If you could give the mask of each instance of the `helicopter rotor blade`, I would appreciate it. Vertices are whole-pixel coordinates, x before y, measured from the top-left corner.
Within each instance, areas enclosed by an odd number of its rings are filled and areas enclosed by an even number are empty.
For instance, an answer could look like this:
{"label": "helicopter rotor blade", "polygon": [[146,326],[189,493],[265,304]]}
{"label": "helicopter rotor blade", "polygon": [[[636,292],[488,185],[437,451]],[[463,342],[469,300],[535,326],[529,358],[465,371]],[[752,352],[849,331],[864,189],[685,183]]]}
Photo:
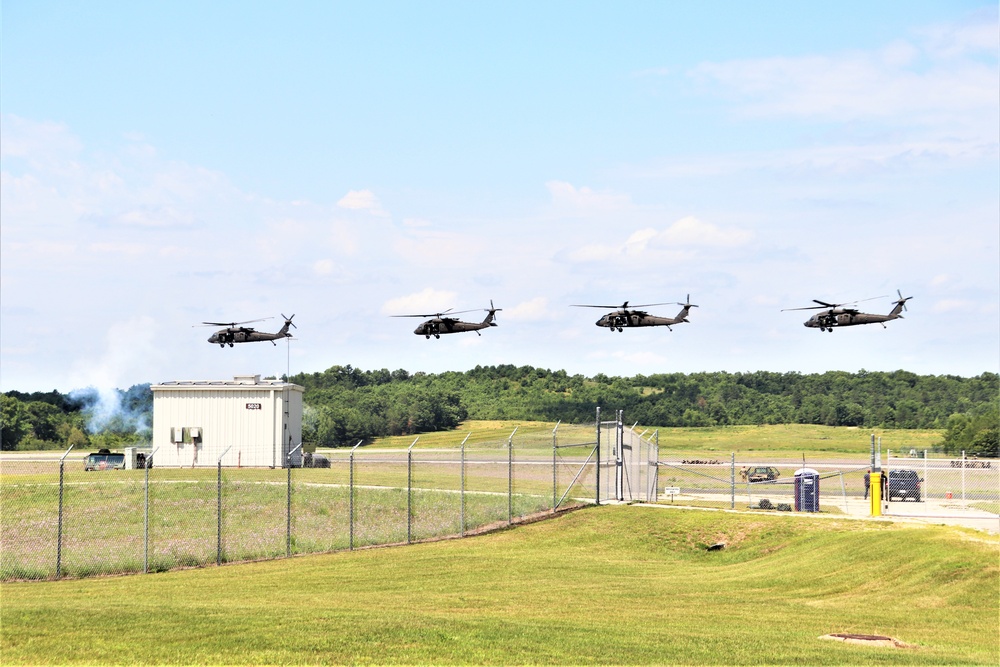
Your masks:
{"label": "helicopter rotor blade", "polygon": [[390,315],[390,317],[443,317],[446,315],[455,315],[473,312],[478,309],[465,310],[463,311],[453,311],[453,309],[448,309],[442,312],[427,314]]}
{"label": "helicopter rotor blade", "polygon": [[781,309],[781,312],[791,311],[821,309],[829,309],[837,306],[831,305],[825,305],[823,306],[816,306],[796,308]]}
{"label": "helicopter rotor blade", "polygon": [[880,298],[885,298],[886,295],[883,295],[854,301],[841,303],[829,303],[817,299],[813,299],[814,302],[821,305],[808,307],[796,308],[782,309],[781,312],[797,310],[824,309],[834,309]]}
{"label": "helicopter rotor blade", "polygon": [[222,323],[218,322],[202,322],[201,325],[192,325],[195,326],[217,326],[234,327],[256,322],[259,322],[267,320],[274,319],[273,317],[269,317],[265,318],[261,318],[247,321]]}
{"label": "helicopter rotor blade", "polygon": [[631,306],[632,309],[639,308],[656,306],[663,305],[671,305],[677,302],[659,302],[661,303],[640,304],[636,304]]}
{"label": "helicopter rotor blade", "polygon": [[290,317],[281,314],[281,317],[289,324],[294,328],[297,328],[297,324],[296,326],[292,321],[295,316],[294,312],[293,315]]}

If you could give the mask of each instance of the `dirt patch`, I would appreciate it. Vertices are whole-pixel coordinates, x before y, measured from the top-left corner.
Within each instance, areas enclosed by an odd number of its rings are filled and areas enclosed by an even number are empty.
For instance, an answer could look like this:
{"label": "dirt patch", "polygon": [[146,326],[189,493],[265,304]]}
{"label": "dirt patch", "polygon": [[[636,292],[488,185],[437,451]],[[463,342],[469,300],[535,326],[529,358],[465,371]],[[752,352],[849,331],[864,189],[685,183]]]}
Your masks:
{"label": "dirt patch", "polygon": [[879,635],[841,633],[834,633],[825,635],[818,637],[821,639],[834,640],[853,644],[891,648],[915,648],[913,645],[907,644],[897,639],[891,637]]}

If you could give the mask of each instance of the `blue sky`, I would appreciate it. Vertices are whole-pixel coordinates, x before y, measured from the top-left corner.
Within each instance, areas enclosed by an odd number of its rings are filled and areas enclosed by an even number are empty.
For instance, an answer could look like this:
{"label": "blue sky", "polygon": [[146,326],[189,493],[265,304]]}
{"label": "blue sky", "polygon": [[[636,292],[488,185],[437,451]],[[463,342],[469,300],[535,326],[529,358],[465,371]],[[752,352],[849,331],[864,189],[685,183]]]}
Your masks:
{"label": "blue sky", "polygon": [[[500,363],[527,364],[589,375],[708,371],[912,370],[919,373],[973,375],[1000,368],[1000,88],[997,4],[980,2],[360,3],[11,2],[3,1],[0,56],[0,389],[41,390],[321,370],[335,364],[434,372]],[[896,288],[913,297],[904,321],[821,333],[801,326],[808,313],[780,312],[818,299],[841,302],[878,296],[864,310],[888,313]],[[689,292],[697,307],[686,325],[612,334],[593,325],[602,312],[568,304],[682,301]],[[486,307],[491,298],[501,308],[496,329],[428,341],[411,333],[415,322],[388,315]],[[276,317],[257,326],[276,331],[282,313],[296,313],[297,338],[289,347],[258,344],[220,350],[197,323]],[[672,316],[675,306],[649,310]]]}

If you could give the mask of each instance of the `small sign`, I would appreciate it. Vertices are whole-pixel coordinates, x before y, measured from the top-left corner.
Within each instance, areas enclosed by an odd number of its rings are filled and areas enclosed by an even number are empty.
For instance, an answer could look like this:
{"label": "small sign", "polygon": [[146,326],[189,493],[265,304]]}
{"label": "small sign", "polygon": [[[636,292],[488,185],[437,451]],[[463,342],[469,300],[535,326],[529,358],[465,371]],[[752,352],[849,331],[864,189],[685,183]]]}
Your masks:
{"label": "small sign", "polygon": [[674,496],[679,495],[681,491],[680,487],[664,487],[663,492],[664,495],[669,495],[672,503],[674,499]]}
{"label": "small sign", "polygon": [[262,404],[260,403],[247,403],[246,405],[246,409],[249,410],[261,410],[262,408]]}

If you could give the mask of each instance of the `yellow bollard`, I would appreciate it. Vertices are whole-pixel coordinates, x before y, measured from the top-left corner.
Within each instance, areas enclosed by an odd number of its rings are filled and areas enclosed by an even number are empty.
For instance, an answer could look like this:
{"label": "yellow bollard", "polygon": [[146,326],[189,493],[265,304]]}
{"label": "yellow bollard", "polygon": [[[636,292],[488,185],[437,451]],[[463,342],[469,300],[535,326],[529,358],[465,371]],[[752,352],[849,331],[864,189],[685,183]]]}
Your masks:
{"label": "yellow bollard", "polygon": [[876,517],[882,515],[882,482],[881,484],[882,473],[874,471],[870,475],[870,489],[871,511],[871,516]]}

